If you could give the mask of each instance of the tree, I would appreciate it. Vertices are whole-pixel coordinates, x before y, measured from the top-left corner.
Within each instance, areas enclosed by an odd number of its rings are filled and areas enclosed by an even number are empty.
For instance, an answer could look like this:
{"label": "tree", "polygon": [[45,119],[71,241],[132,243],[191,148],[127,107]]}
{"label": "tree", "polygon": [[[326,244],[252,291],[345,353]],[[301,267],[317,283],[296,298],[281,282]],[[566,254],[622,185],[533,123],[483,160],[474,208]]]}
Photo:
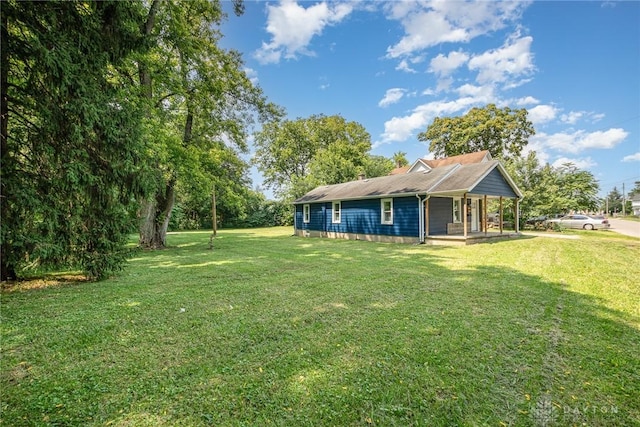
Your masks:
{"label": "tree", "polygon": [[52,266],[61,265],[79,267],[91,278],[99,279],[122,267],[126,255],[125,244],[132,225],[131,220],[136,197],[145,191],[140,154],[143,150],[140,125],[141,111],[121,70],[123,63],[134,53],[143,53],[137,30],[144,17],[139,3],[113,1],[93,2],[29,2],[7,1],[2,3],[1,151],[2,279],[12,278],[24,267]]}
{"label": "tree", "polygon": [[599,205],[599,199],[597,195],[599,188],[597,181],[591,172],[581,170],[572,163],[566,163],[557,168],[561,198],[565,197],[565,203],[566,209],[573,211],[593,211],[597,209]]}
{"label": "tree", "polygon": [[365,159],[363,168],[363,172],[366,177],[376,177],[388,175],[395,167],[394,161],[390,159],[383,156],[373,155],[368,155]]}
{"label": "tree", "polygon": [[532,151],[525,157],[517,157],[505,163],[505,166],[509,174],[514,180],[516,184],[523,194],[523,198],[519,204],[521,220],[525,221],[529,218],[550,214],[548,208],[543,200],[546,191],[545,187],[543,169],[540,165],[536,153]]}
{"label": "tree", "polygon": [[[166,246],[166,236],[178,189],[194,185],[209,188],[226,175],[221,163],[215,164],[215,151],[234,157],[247,150],[247,128],[256,120],[266,121],[281,114],[280,110],[266,100],[260,89],[252,84],[244,71],[240,55],[236,52],[221,49],[218,44],[221,35],[218,28],[224,17],[220,1],[195,0],[187,2],[179,2],[154,0],[149,7],[145,24],[142,28],[142,38],[151,46],[149,52],[135,61],[142,97],[147,106],[147,136],[150,148],[150,156],[156,184],[154,193],[142,201],[139,245],[154,248]],[[236,13],[241,12],[241,3],[236,2]]]}
{"label": "tree", "polygon": [[406,166],[410,163],[409,162],[406,157],[406,153],[404,152],[399,151],[395,153],[394,153],[392,158],[394,165],[398,168]]}
{"label": "tree", "polygon": [[368,171],[374,173],[378,171],[374,166],[375,160],[367,156],[371,147],[370,136],[361,124],[354,122],[348,122],[341,116],[314,115],[305,119],[300,118],[293,121],[275,122],[267,124],[255,135],[256,153],[253,160],[265,177],[265,185],[276,190],[277,195],[286,198],[297,198],[318,185],[337,183],[356,179],[359,174]]}
{"label": "tree", "polygon": [[446,157],[484,150],[488,150],[494,158],[505,159],[519,157],[530,136],[534,135],[535,131],[532,124],[527,118],[527,109],[512,110],[508,107],[499,109],[492,103],[483,108],[472,108],[465,116],[453,117],[436,117],[426,131],[418,134],[418,140],[430,143],[429,149],[437,157]]}
{"label": "tree", "polygon": [[522,220],[533,217],[578,211],[592,211],[598,209],[599,201],[597,195],[599,188],[598,183],[590,172],[578,169],[575,165],[569,163],[558,167],[554,167],[548,164],[540,165],[535,152],[531,152],[525,157],[510,159],[505,166],[524,196],[519,206]]}
{"label": "tree", "polygon": [[622,212],[623,194],[615,187],[607,194],[606,198],[608,201],[608,212],[612,214]]}

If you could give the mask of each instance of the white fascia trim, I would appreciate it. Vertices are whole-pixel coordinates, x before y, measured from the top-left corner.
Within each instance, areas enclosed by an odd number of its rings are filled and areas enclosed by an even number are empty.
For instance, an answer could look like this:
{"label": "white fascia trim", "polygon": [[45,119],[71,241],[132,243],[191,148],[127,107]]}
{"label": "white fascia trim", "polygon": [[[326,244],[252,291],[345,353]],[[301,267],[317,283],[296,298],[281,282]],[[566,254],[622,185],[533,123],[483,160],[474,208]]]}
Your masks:
{"label": "white fascia trim", "polygon": [[413,163],[406,173],[411,173],[415,172],[413,171],[416,166],[420,165],[424,166],[427,170],[432,170],[432,168],[426,164],[423,160],[424,159],[418,159]]}

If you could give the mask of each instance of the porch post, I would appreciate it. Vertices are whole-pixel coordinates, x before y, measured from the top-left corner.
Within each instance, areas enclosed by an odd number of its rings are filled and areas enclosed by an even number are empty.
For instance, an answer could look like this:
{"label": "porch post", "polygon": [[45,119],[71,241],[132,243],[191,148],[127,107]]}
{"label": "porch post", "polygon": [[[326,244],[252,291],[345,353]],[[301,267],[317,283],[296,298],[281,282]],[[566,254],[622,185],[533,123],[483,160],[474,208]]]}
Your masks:
{"label": "porch post", "polygon": [[468,228],[467,211],[468,213],[467,204],[467,193],[464,193],[463,200],[463,235],[466,240],[468,232]]}
{"label": "porch post", "polygon": [[499,203],[499,226],[500,234],[504,233],[503,232],[503,198],[504,197],[500,196]]}
{"label": "porch post", "polygon": [[515,229],[515,233],[519,233],[519,198],[515,198],[515,204],[514,202],[515,208],[515,215],[514,213],[515,221],[515,226],[514,224]]}
{"label": "porch post", "polygon": [[424,211],[425,219],[424,217],[425,231],[424,229],[425,238],[429,236],[429,197],[427,196],[425,203],[425,213]]}
{"label": "porch post", "polygon": [[482,212],[483,218],[482,225],[483,223],[483,228],[486,237],[488,230],[487,231],[488,226],[487,222],[487,196],[485,193],[483,201],[483,207]]}

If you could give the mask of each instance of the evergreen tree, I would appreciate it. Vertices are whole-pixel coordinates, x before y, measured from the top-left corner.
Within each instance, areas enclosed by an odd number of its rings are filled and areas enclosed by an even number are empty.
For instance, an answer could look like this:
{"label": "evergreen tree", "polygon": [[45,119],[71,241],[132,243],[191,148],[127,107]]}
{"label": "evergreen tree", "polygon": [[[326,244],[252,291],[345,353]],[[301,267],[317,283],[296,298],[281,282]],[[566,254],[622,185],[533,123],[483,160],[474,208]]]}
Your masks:
{"label": "evergreen tree", "polygon": [[623,195],[615,186],[608,194],[606,197],[608,202],[608,214],[618,213],[622,213]]}
{"label": "evergreen tree", "polygon": [[124,60],[133,53],[142,51],[138,30],[143,17],[140,3],[113,1],[91,2],[34,2],[6,1],[1,5],[2,21],[2,112],[1,116],[2,168],[1,209],[2,279],[12,278],[25,266],[78,265],[89,277],[98,279],[121,267],[125,257],[124,247],[131,223],[135,199],[145,190],[140,172],[141,132],[140,123],[141,111],[130,91],[126,76],[120,72]]}

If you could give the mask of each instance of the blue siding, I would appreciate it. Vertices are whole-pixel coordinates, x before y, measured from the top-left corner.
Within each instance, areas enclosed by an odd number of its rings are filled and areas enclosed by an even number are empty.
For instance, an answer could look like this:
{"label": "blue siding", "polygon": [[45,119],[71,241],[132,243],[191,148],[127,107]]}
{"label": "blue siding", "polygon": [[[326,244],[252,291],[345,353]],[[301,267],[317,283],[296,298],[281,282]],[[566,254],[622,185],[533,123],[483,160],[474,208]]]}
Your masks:
{"label": "blue siding", "polygon": [[433,197],[429,198],[429,235],[443,235],[447,234],[447,224],[453,221],[453,198]]}
{"label": "blue siding", "polygon": [[[323,209],[326,204],[320,203],[321,204],[315,203],[317,204],[310,204],[310,220],[308,223],[304,223],[303,218],[303,205],[296,205],[296,228],[300,230],[309,230],[322,231],[324,227],[323,216]],[[329,208],[330,210],[330,203]]]}
{"label": "blue siding", "polygon": [[303,223],[303,205],[296,205],[296,224],[298,229],[345,233],[418,237],[418,214],[419,206],[418,199],[414,197],[405,197],[401,198],[393,198],[393,225],[382,224],[381,217],[381,199],[372,199],[345,201],[341,201],[341,223],[332,223],[331,213],[332,203],[310,203],[310,223]]}
{"label": "blue siding", "polygon": [[296,229],[304,229],[304,226],[308,225],[303,223],[303,205],[295,205],[295,211],[294,216],[295,218],[294,222]]}
{"label": "blue siding", "polygon": [[485,194],[491,196],[518,197],[514,191],[503,176],[498,168],[494,168],[480,183],[473,188],[470,192],[476,194]]}

